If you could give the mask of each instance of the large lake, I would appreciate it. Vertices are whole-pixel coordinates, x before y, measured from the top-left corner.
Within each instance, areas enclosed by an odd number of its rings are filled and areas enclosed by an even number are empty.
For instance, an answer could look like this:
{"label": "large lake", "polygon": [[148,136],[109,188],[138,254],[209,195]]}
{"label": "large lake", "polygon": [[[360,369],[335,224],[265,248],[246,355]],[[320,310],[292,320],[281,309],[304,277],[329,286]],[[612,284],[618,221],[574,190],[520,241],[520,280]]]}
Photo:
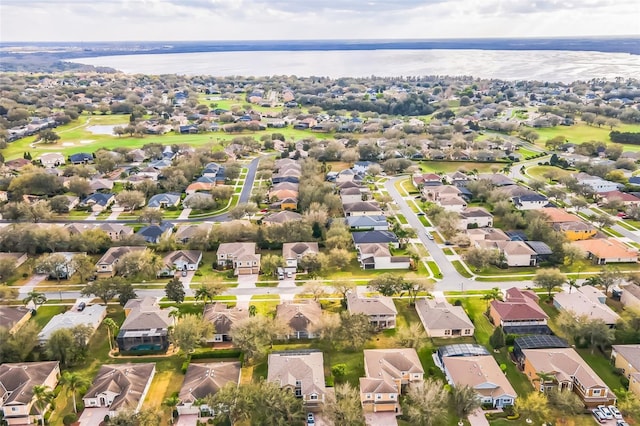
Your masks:
{"label": "large lake", "polygon": [[597,78],[640,77],[640,56],[631,54],[576,51],[557,51],[453,50],[333,50],[329,51],[249,51],[108,56],[76,59],[72,61],[97,66],[112,67],[127,73],[232,76],[264,76],[281,75],[343,77],[451,75],[467,75],[477,77],[510,80],[531,80],[567,82]]}

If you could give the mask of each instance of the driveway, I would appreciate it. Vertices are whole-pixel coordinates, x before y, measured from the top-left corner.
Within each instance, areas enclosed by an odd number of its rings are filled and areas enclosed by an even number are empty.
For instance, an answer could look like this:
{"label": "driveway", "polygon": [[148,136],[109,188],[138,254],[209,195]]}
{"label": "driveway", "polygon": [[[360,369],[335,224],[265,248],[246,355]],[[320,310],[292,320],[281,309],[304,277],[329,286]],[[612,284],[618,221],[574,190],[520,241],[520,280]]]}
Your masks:
{"label": "driveway", "polygon": [[489,423],[484,414],[483,410],[479,409],[481,410],[476,410],[475,412],[468,416],[468,420],[471,426],[489,426]]}
{"label": "driveway", "polygon": [[34,274],[27,282],[18,289],[19,297],[20,299],[24,298],[27,294],[35,289],[35,287],[47,278],[47,274]]}
{"label": "driveway", "polygon": [[104,417],[108,414],[109,410],[105,407],[100,407],[96,408],[85,408],[81,415],[79,419],[79,426],[99,426],[104,421]]}
{"label": "driveway", "polygon": [[197,414],[192,414],[194,415],[183,415],[179,416],[175,424],[177,426],[196,426],[198,420],[205,421],[206,423],[207,418],[201,418],[200,420]]}
{"label": "driveway", "polygon": [[396,413],[390,412],[385,412],[381,413],[369,413],[365,414],[365,421],[367,426],[397,426]]}
{"label": "driveway", "polygon": [[180,276],[179,278],[183,285],[184,290],[185,292],[185,296],[193,296],[194,293],[190,286],[191,282],[193,279],[195,275],[195,271],[187,271],[187,275],[185,276]]}
{"label": "driveway", "polygon": [[250,275],[239,275],[238,278],[238,284],[237,288],[256,288],[256,283],[258,279],[258,275],[257,274],[254,274]]}

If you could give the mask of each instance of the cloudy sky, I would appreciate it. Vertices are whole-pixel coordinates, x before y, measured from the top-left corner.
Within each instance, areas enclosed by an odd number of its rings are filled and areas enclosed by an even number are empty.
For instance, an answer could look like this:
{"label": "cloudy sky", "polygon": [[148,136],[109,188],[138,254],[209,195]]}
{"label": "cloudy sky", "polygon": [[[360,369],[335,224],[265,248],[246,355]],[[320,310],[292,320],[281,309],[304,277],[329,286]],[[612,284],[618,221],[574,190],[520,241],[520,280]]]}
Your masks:
{"label": "cloudy sky", "polygon": [[0,41],[111,41],[134,40],[236,40],[287,39],[357,39],[572,36],[595,35],[640,35],[640,1],[636,0],[0,0]]}

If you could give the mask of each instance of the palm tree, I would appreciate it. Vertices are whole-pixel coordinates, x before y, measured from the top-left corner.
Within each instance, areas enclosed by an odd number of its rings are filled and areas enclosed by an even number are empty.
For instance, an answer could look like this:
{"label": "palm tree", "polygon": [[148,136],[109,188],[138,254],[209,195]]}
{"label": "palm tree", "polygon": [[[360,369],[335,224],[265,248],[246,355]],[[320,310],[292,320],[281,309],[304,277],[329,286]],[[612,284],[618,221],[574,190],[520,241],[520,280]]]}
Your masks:
{"label": "palm tree", "polygon": [[180,401],[178,397],[178,395],[174,394],[173,395],[165,399],[162,404],[165,406],[169,407],[171,411],[171,423],[175,422],[174,421],[174,411],[176,407],[179,403]]}
{"label": "palm tree", "polygon": [[75,372],[67,371],[63,373],[60,383],[67,387],[67,394],[71,394],[73,399],[73,403],[74,413],[77,413],[76,392],[81,391],[86,388],[89,383],[86,379]]}
{"label": "palm tree", "polygon": [[483,300],[487,300],[487,312],[489,309],[489,305],[491,301],[499,299],[502,299],[502,294],[500,288],[496,287],[490,289],[488,293],[487,293],[483,296]]}
{"label": "palm tree", "polygon": [[481,406],[480,399],[475,389],[469,386],[465,386],[461,387],[456,387],[452,388],[450,396],[451,400],[456,412],[457,416],[461,419],[468,417],[473,412]]}
{"label": "palm tree", "polygon": [[571,294],[573,288],[577,288],[581,286],[577,283],[577,279],[573,278],[569,278],[567,281],[567,283],[569,287],[569,293]]}
{"label": "palm tree", "polygon": [[118,326],[117,325],[111,318],[104,318],[103,323],[107,329],[109,342],[110,350],[111,352],[113,349],[113,341],[112,332],[114,336]]}
{"label": "palm tree", "polygon": [[250,316],[252,317],[256,315],[257,313],[257,307],[254,305],[250,305],[248,309],[249,315]]}
{"label": "palm tree", "polygon": [[543,371],[541,371],[536,373],[538,377],[538,381],[543,388],[546,383],[556,383],[556,377],[554,374],[545,372]]}
{"label": "palm tree", "polygon": [[44,426],[44,415],[48,406],[53,402],[55,396],[48,386],[42,385],[37,385],[33,387],[34,404],[38,412],[40,417],[41,425]]}
{"label": "palm tree", "polygon": [[31,290],[23,300],[23,305],[28,305],[29,303],[33,303],[37,311],[38,306],[44,304],[47,300],[45,294],[34,290]]}

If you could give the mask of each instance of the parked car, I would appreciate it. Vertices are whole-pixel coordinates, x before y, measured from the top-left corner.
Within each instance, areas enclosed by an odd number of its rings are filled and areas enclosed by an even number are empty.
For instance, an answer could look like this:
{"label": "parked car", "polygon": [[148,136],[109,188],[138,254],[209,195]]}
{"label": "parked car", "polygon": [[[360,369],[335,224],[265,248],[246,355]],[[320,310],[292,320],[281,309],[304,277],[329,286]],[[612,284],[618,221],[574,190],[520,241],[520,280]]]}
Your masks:
{"label": "parked car", "polygon": [[617,217],[624,219],[627,219],[628,217],[628,215],[624,212],[619,212],[617,215]]}
{"label": "parked car", "polygon": [[598,409],[600,410],[607,420],[609,420],[613,419],[613,414],[606,405],[598,405],[597,408]]}
{"label": "parked car", "polygon": [[86,307],[86,303],[84,302],[80,302],[78,305],[77,310],[79,311],[83,311]]}
{"label": "parked car", "polygon": [[315,423],[315,418],[313,413],[308,413],[307,416],[307,425],[314,425]]}
{"label": "parked car", "polygon": [[287,278],[292,278],[292,272],[288,271],[286,274]]}
{"label": "parked car", "polygon": [[434,239],[433,235],[429,232],[426,232],[426,235],[429,240],[434,240]]}
{"label": "parked car", "polygon": [[607,419],[606,418],[605,416],[599,409],[595,408],[591,410],[593,415],[598,422],[601,423],[605,423]]}
{"label": "parked car", "polygon": [[620,411],[613,405],[609,405],[608,408],[612,414],[615,419],[623,419],[623,417]]}
{"label": "parked car", "polygon": [[181,277],[186,277],[187,275],[187,270],[183,270],[181,274],[183,276]]}
{"label": "parked car", "polygon": [[631,426],[628,423],[623,420],[617,420],[616,422],[616,426]]}

